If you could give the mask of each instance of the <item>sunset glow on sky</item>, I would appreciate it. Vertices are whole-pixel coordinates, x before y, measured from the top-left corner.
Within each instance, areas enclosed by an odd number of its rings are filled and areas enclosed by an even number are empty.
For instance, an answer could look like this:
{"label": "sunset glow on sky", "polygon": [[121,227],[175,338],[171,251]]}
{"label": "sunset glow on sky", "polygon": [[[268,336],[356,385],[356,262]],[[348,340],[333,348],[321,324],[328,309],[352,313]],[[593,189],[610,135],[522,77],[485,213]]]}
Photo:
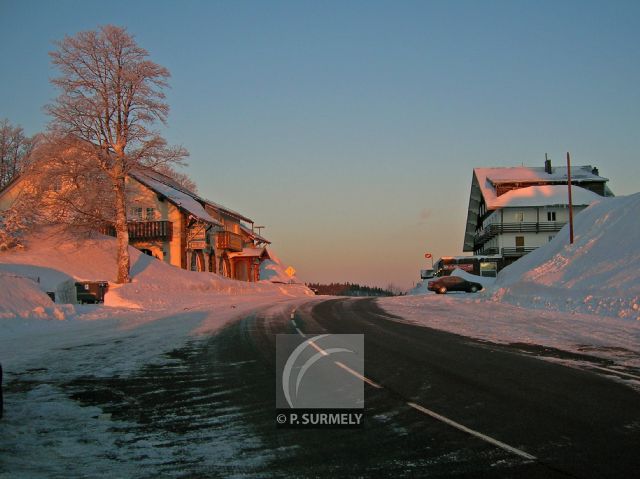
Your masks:
{"label": "sunset glow on sky", "polygon": [[439,256],[461,254],[472,169],[483,166],[543,166],[545,151],[558,166],[570,150],[574,165],[596,165],[616,195],[636,193],[640,184],[640,2],[538,1],[261,2],[157,1],[61,1],[57,2],[0,0],[0,52],[3,60],[0,116],[34,134],[46,127],[47,117],[41,108],[56,95],[48,80],[54,75],[48,55],[55,40],[108,23],[126,27],[156,62],[171,70],[169,125],[162,130],[169,142],[183,144],[191,154],[186,172],[194,178],[202,195],[253,218],[285,264],[294,266],[301,280],[318,282],[349,281],[372,285],[410,287],[426,263],[424,252]]}

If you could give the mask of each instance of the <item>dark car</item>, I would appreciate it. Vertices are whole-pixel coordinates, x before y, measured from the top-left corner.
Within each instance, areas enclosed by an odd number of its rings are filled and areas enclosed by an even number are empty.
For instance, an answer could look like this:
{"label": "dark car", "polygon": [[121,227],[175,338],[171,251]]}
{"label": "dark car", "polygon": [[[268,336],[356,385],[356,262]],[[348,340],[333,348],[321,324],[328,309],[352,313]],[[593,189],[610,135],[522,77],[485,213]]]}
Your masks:
{"label": "dark car", "polygon": [[448,291],[462,291],[474,293],[484,288],[480,283],[472,282],[456,276],[444,276],[428,282],[428,290],[434,291],[438,294],[444,294]]}

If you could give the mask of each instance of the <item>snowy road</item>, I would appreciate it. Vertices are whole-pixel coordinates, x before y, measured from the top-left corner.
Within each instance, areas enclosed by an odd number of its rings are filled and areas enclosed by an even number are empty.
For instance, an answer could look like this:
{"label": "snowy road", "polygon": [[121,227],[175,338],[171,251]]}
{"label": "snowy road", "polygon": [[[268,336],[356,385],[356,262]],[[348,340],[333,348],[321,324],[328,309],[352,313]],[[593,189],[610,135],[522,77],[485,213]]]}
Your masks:
{"label": "snowy road", "polygon": [[[438,476],[457,477],[623,477],[633,475],[640,465],[635,449],[640,442],[640,404],[637,391],[599,374],[531,357],[537,353],[575,360],[575,353],[531,347],[524,351],[396,321],[370,300],[316,300],[307,302],[283,302],[247,315],[205,339],[195,339],[166,354],[166,358],[127,373],[95,377],[84,373],[53,384],[36,380],[42,372],[32,371],[9,383],[10,410],[19,407],[18,398],[47,400],[48,426],[57,430],[40,431],[31,423],[38,441],[29,446],[0,444],[0,477],[126,477],[409,477]],[[365,385],[365,428],[352,430],[312,430],[276,429],[274,422],[275,392],[275,334],[296,334],[301,333],[365,333],[365,376],[381,388]],[[22,452],[22,460],[8,455]],[[595,367],[601,360],[592,357]]]}

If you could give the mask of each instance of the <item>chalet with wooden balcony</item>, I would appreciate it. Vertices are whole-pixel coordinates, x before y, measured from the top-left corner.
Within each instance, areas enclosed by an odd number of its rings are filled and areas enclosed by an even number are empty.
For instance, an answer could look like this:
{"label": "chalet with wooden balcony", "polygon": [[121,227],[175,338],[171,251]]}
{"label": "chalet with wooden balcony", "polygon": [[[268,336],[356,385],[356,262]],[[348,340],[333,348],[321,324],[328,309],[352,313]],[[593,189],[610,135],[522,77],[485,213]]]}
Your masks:
{"label": "chalet with wooden balcony", "polygon": [[[568,197],[568,179],[566,167],[553,167],[548,159],[543,167],[511,167],[475,168],[473,172],[463,250],[478,255],[501,255],[507,264],[543,245],[552,239],[569,220]],[[571,168],[573,210],[575,214],[600,198],[613,195],[606,184],[608,179],[600,176],[597,168],[590,166],[577,166]]]}
{"label": "chalet with wooden balcony", "polygon": [[[153,170],[132,171],[127,178],[127,187],[130,208],[128,212],[130,243],[145,253],[181,268],[196,271],[217,273],[230,278],[246,281],[259,281],[259,266],[261,261],[270,257],[265,247],[270,242],[253,231],[253,220],[224,206],[206,199],[185,188],[169,177]],[[109,234],[116,234],[112,226],[107,225],[102,232]]]}
{"label": "chalet with wooden balcony", "polygon": [[[230,278],[246,281],[259,281],[259,268],[262,261],[270,258],[266,247],[270,242],[254,230],[253,220],[231,209],[202,197],[182,186],[170,177],[150,169],[131,170],[126,179],[126,187],[129,209],[127,213],[130,244],[147,254],[180,268],[196,271],[217,273]],[[10,208],[25,187],[25,178],[18,178],[0,192],[0,212]],[[106,224],[101,227],[101,233],[115,236],[114,225]]]}

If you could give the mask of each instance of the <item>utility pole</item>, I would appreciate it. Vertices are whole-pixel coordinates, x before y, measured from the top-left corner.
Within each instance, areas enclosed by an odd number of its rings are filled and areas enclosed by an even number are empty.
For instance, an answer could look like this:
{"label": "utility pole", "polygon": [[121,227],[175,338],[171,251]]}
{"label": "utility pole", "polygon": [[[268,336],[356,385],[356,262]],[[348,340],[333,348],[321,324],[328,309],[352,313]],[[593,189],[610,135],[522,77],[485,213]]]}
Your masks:
{"label": "utility pole", "polygon": [[571,171],[570,155],[567,151],[567,167],[568,189],[569,213],[569,220],[570,240],[570,244],[573,244],[574,240],[573,217],[572,194]]}

